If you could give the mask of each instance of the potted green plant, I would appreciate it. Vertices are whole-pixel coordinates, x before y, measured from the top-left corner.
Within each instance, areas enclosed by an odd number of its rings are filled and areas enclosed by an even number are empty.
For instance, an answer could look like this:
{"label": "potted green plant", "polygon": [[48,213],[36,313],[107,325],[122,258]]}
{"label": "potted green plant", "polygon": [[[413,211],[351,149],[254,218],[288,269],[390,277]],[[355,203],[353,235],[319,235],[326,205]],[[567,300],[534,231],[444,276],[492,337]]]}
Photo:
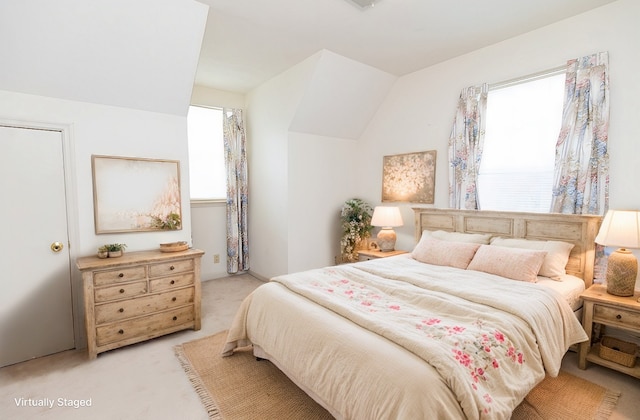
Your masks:
{"label": "potted green plant", "polygon": [[102,245],[104,246],[100,246],[98,249],[97,257],[103,259],[108,257],[108,249],[106,245]]}
{"label": "potted green plant", "polygon": [[357,250],[360,249],[362,242],[367,240],[371,235],[372,228],[371,224],[372,210],[371,206],[361,199],[355,198],[346,201],[342,207],[341,216],[342,228],[343,234],[341,240],[341,256],[342,262],[351,262],[359,260]]}
{"label": "potted green plant", "polygon": [[119,257],[123,255],[124,250],[127,246],[126,244],[114,243],[113,244],[109,244],[105,245],[108,251],[108,257],[113,258]]}

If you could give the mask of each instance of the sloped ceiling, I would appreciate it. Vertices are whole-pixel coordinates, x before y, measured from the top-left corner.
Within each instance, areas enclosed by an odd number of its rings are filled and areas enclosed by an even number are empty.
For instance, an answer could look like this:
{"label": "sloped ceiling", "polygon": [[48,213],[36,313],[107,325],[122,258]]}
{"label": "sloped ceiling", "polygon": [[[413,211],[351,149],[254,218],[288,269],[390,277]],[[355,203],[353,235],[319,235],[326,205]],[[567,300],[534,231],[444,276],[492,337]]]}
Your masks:
{"label": "sloped ceiling", "polygon": [[401,76],[516,36],[613,2],[612,0],[381,0],[372,8],[362,9],[345,0],[198,0],[210,6],[208,22],[199,63],[196,84],[233,92],[247,92],[269,79],[318,52],[325,49],[397,76]]}
{"label": "sloped ceiling", "polygon": [[289,129],[298,132],[330,137],[357,139],[366,127],[397,77],[326,50],[319,52],[319,58],[314,67],[313,74],[310,78]]}
{"label": "sloped ceiling", "polygon": [[0,5],[0,56],[0,89],[38,95],[186,116],[193,85],[207,17],[207,6],[192,0],[108,0],[1,0]]}

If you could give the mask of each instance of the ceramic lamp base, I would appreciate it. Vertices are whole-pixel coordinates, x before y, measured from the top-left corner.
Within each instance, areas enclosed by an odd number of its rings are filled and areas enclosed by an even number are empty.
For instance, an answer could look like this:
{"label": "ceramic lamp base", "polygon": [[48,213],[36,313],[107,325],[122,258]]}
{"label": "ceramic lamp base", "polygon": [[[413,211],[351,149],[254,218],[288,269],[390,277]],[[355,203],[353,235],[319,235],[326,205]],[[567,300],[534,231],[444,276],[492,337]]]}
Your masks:
{"label": "ceramic lamp base", "polygon": [[391,228],[382,228],[377,235],[377,243],[380,251],[384,252],[388,252],[393,251],[395,246],[396,240],[396,235],[395,231]]}
{"label": "ceramic lamp base", "polygon": [[612,253],[608,258],[606,279],[607,283],[607,293],[618,296],[632,296],[634,292],[638,268],[636,257],[628,250],[621,248]]}

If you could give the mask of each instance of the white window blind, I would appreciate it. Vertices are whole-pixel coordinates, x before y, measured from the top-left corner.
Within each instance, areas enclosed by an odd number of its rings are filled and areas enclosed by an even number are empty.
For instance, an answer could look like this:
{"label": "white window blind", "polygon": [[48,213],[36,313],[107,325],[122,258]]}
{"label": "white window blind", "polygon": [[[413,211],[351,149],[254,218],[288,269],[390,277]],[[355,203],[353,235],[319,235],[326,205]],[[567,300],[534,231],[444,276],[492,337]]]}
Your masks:
{"label": "white window blind", "polygon": [[480,168],[477,188],[480,208],[486,210],[549,212],[551,202],[555,153],[555,148],[562,120],[565,75],[556,73],[546,77],[528,78],[520,83],[509,82],[502,87],[489,89],[487,101],[486,124],[484,147]]}
{"label": "white window blind", "polygon": [[222,109],[190,106],[187,119],[188,131],[189,166],[190,192],[190,198],[194,201],[220,200],[226,198],[226,175],[224,159],[224,149],[222,115]]}

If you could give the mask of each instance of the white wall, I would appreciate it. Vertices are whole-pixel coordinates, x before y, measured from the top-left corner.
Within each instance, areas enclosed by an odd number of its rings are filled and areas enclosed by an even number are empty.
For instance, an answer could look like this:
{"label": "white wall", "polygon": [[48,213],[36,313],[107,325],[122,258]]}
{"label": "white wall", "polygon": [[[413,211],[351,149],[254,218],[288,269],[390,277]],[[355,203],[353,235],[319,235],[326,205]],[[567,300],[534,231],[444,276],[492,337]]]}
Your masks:
{"label": "white wall", "polygon": [[249,212],[250,270],[260,277],[269,278],[275,275],[333,264],[339,252],[339,213],[344,201],[356,194],[354,173],[358,152],[356,139],[363,131],[396,77],[327,51],[321,51],[254,90],[248,96],[249,177],[250,181]]}
{"label": "white wall", "polygon": [[[188,155],[186,140],[186,117],[73,101],[5,91],[0,91],[0,119],[7,120],[67,125],[71,128],[71,138],[73,155],[70,162],[65,162],[66,169],[73,170],[77,204],[75,228],[79,233],[77,243],[72,244],[76,256],[95,254],[99,245],[116,242],[127,244],[130,251],[159,248],[159,243],[183,240],[190,241],[191,219],[189,210]],[[94,222],[91,154],[179,160],[181,169],[181,203],[183,211],[183,229],[176,231],[164,231],[109,234],[95,234]]]}
{"label": "white wall", "polygon": [[[462,88],[484,82],[495,83],[563,65],[567,60],[601,51],[610,51],[610,101],[611,113],[609,135],[610,173],[610,208],[640,209],[640,190],[633,185],[639,174],[637,159],[639,150],[640,126],[636,123],[640,110],[640,84],[637,77],[640,59],[637,48],[640,31],[637,19],[640,14],[640,2],[633,0],[620,0],[608,5],[546,27],[419,71],[399,79],[359,141],[359,151],[358,190],[363,192],[363,197],[374,203],[380,202],[381,180],[381,159],[383,155],[437,149],[435,207],[448,207],[448,179],[447,144],[458,96]],[[408,204],[402,206],[405,226],[398,228],[398,248],[411,249],[414,244],[412,213]]]}
{"label": "white wall", "polygon": [[289,214],[288,129],[312,72],[313,68],[319,57],[314,55],[254,90],[248,95],[247,123],[249,179],[249,226],[250,270],[259,277],[268,278],[288,272],[289,227],[288,220]]}
{"label": "white wall", "polygon": [[354,194],[356,181],[353,175],[353,157],[358,155],[358,146],[355,140],[290,132],[289,137],[289,222],[288,251],[289,259],[288,271],[292,272],[334,264],[335,258],[340,252],[341,227],[339,221],[342,204]]}

